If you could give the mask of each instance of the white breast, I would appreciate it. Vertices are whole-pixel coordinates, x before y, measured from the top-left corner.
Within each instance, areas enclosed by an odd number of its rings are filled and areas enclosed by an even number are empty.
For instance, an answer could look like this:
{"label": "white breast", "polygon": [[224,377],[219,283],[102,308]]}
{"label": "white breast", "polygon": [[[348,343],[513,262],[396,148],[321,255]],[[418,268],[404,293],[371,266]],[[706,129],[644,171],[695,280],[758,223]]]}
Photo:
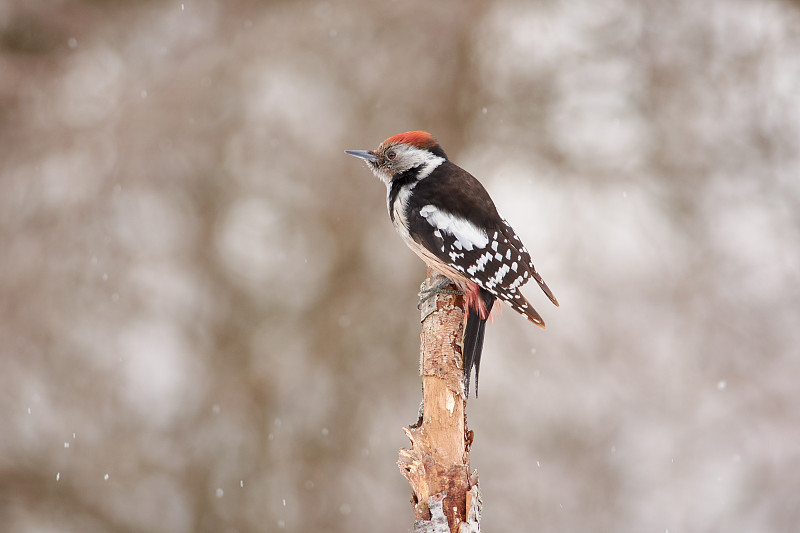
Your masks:
{"label": "white breast", "polygon": [[[405,207],[408,201],[411,191],[416,183],[410,185],[401,189],[397,195],[394,202],[390,207],[392,216],[393,224],[396,230],[407,245],[415,251],[418,246],[411,237],[408,227],[408,221],[405,212]],[[389,192],[387,189],[387,197]]]}

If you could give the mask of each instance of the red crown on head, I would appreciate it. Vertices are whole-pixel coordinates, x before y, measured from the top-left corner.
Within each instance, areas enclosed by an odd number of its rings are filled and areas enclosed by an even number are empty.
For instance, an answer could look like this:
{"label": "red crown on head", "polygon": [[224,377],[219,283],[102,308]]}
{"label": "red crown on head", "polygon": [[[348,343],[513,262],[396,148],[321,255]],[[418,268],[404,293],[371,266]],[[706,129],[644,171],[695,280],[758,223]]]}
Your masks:
{"label": "red crown on head", "polygon": [[405,144],[414,146],[425,149],[429,149],[437,145],[436,141],[430,133],[423,131],[411,131],[399,134],[398,134],[388,138],[383,143],[384,145],[393,144]]}

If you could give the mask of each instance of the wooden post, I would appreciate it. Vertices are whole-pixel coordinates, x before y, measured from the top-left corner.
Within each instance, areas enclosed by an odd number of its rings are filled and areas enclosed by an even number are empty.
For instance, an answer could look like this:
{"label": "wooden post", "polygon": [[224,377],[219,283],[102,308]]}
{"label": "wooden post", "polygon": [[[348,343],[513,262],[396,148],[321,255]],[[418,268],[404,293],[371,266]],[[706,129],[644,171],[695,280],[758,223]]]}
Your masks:
{"label": "wooden post", "polygon": [[[466,399],[464,395],[463,365],[461,352],[463,339],[464,307],[463,296],[438,292],[421,305],[422,322],[420,372],[422,377],[423,403],[418,423],[402,429],[411,441],[411,449],[400,449],[398,465],[412,488],[415,520],[414,533],[478,533],[481,503],[477,472],[470,473],[469,456],[473,434],[466,426]],[[445,279],[429,271],[423,289],[434,287]]]}

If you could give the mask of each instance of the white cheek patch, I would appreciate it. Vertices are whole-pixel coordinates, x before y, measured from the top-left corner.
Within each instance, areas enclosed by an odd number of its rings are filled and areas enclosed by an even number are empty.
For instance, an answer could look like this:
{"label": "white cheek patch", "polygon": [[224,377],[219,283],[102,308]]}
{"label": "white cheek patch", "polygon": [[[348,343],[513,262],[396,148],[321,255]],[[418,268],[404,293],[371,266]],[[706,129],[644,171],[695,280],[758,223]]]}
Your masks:
{"label": "white cheek patch", "polygon": [[422,166],[416,180],[422,180],[429,175],[440,165],[446,160],[442,157],[434,156],[428,150],[410,146],[399,145],[394,148],[397,154],[396,158],[393,163],[393,172],[400,173],[415,167]]}
{"label": "white cheek patch", "polygon": [[420,215],[424,217],[429,224],[434,227],[441,233],[446,233],[452,235],[456,239],[454,245],[457,249],[469,251],[485,248],[489,244],[489,239],[485,232],[467,220],[456,216],[441,210],[432,205],[425,205],[420,210]]}

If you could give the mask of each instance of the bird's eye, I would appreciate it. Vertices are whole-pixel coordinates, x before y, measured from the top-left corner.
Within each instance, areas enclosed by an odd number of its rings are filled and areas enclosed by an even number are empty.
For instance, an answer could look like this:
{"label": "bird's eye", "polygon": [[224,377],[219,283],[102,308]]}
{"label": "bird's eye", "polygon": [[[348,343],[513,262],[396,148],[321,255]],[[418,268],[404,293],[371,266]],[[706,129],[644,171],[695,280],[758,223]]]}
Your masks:
{"label": "bird's eye", "polygon": [[388,151],[386,157],[387,155],[387,159],[392,160],[394,160],[396,157],[396,152],[392,151]]}

